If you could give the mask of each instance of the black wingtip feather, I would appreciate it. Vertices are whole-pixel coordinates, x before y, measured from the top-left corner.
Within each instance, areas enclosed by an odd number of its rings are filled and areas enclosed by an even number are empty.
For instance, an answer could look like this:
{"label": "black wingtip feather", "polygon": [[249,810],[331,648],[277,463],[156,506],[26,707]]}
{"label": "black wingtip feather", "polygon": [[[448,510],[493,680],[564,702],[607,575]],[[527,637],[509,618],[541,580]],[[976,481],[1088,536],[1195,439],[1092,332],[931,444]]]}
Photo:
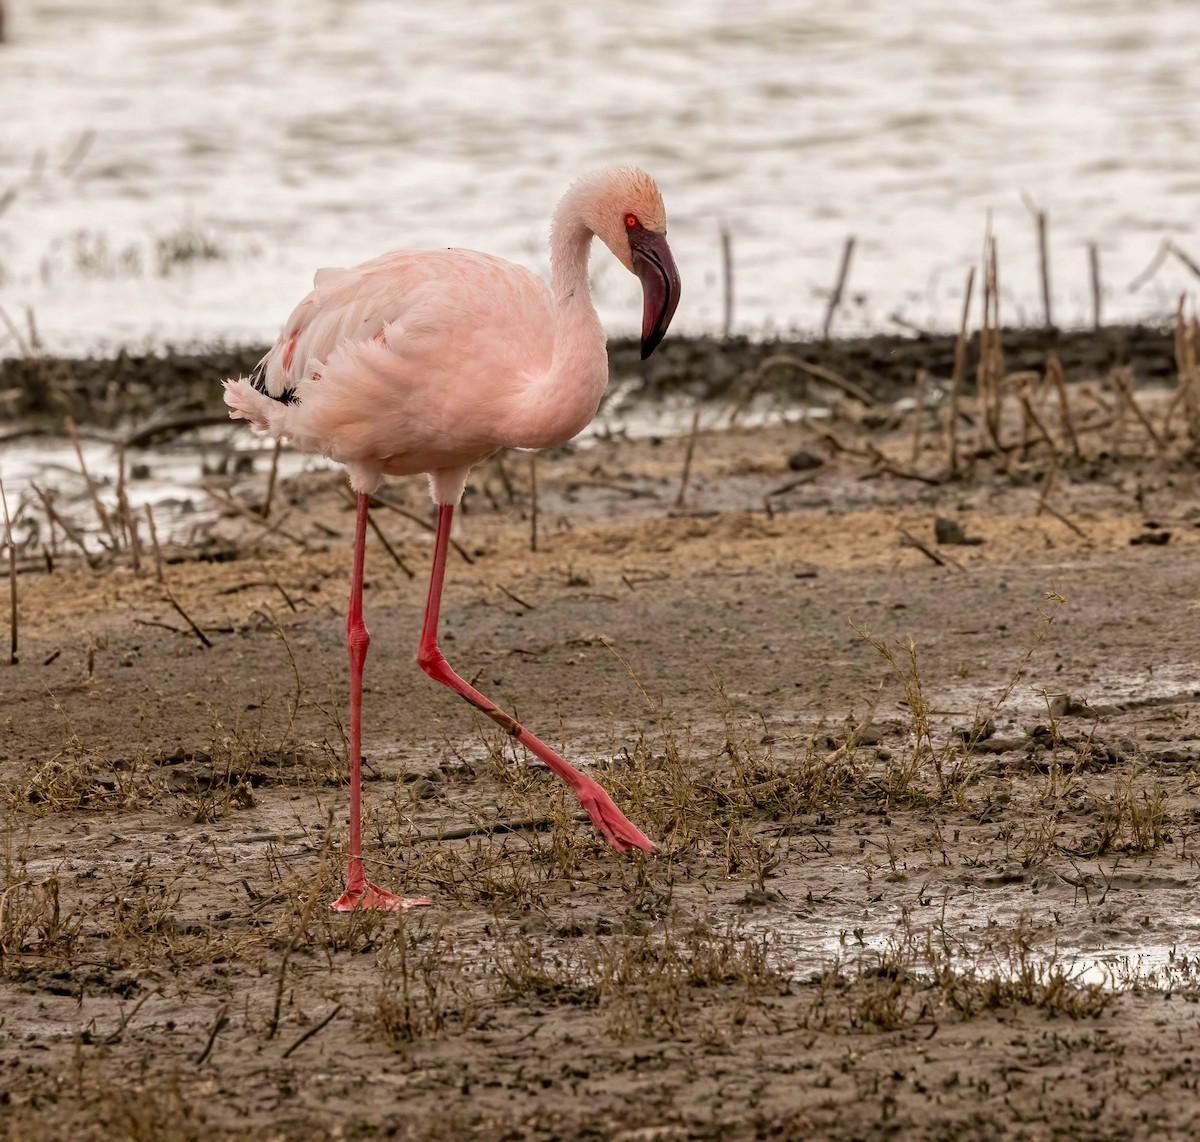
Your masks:
{"label": "black wingtip feather", "polygon": [[276,396],[267,391],[266,372],[267,363],[270,356],[269,353],[260,360],[247,379],[257,391],[283,404],[292,404],[297,403],[295,388],[289,387]]}

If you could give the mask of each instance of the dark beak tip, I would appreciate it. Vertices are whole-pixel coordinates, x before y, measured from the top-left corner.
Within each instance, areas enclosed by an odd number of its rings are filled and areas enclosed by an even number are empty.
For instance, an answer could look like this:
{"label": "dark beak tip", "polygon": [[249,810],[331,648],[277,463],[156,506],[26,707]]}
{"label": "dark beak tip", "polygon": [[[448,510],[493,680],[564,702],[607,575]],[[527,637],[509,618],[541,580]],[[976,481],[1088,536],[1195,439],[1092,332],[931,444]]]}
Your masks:
{"label": "dark beak tip", "polygon": [[640,234],[634,248],[634,266],[643,286],[644,297],[641,360],[647,360],[664,338],[678,305],[680,292],[680,278],[664,236]]}

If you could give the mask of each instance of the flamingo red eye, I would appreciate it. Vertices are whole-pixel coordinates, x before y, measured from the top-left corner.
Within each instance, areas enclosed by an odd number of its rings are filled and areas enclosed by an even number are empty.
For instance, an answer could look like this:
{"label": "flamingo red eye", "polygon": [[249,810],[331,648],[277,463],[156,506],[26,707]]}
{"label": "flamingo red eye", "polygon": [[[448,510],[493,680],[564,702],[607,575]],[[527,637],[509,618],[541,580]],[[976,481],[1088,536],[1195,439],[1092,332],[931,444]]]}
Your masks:
{"label": "flamingo red eye", "polygon": [[625,224],[627,228],[631,229],[639,225],[639,221],[636,215],[629,212],[625,217]]}

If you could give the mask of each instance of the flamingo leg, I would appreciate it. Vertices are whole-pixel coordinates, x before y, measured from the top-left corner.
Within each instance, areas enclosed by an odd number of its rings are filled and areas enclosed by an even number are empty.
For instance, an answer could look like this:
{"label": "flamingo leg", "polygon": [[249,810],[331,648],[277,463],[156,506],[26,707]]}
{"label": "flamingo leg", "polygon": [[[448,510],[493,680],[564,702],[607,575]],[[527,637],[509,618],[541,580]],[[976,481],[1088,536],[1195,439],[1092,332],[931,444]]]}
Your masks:
{"label": "flamingo leg", "polygon": [[361,852],[361,713],[363,669],[370,641],[362,612],[362,603],[366,532],[370,497],[361,493],[358,497],[355,544],[350,599],[346,625],[350,667],[351,691],[350,757],[351,775],[348,863],[345,892],[332,904],[332,909],[345,912],[359,909],[404,910],[413,905],[431,903],[425,898],[402,898],[370,882],[365,875]]}
{"label": "flamingo leg", "polygon": [[437,645],[438,623],[447,552],[454,507],[443,503],[439,508],[434,555],[426,612],[418,653],[418,663],[429,676],[449,687],[494,721],[544,763],[572,788],[583,807],[611,845],[620,852],[635,848],[651,851],[655,847],[642,832],[630,823],[599,784],[570,765],[540,740],[465,681],[450,666]]}

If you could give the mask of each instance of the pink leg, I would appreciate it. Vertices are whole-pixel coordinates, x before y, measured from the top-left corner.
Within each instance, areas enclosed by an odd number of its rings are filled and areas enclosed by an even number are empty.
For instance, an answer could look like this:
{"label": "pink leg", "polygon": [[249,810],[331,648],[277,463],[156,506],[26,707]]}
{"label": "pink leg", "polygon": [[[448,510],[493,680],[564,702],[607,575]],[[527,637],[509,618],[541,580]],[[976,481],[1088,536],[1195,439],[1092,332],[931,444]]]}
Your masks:
{"label": "pink leg", "polygon": [[426,613],[418,654],[418,661],[422,669],[433,678],[454,690],[468,702],[484,713],[547,765],[573,789],[583,807],[611,845],[622,852],[636,847],[650,852],[655,847],[644,834],[629,822],[600,785],[571,766],[541,741],[457,675],[449,665],[436,644],[441,595],[454,505],[440,505],[433,562]]}
{"label": "pink leg", "polygon": [[366,533],[369,496],[359,494],[358,501],[355,546],[350,600],[347,619],[347,636],[350,663],[351,695],[350,757],[351,769],[349,852],[346,890],[331,906],[338,911],[351,911],[357,908],[403,910],[412,905],[431,903],[425,898],[409,899],[399,897],[366,880],[361,853],[361,721],[362,675],[370,639],[362,616],[362,599]]}

